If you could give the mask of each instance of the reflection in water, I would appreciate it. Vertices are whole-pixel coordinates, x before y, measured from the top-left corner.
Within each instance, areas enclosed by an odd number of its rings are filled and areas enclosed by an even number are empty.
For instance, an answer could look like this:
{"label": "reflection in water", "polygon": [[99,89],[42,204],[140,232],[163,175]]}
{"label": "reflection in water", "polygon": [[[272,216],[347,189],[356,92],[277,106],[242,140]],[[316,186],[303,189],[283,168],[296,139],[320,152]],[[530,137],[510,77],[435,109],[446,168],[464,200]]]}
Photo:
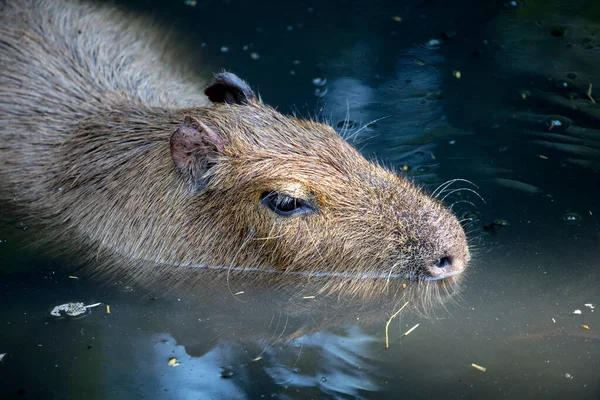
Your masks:
{"label": "reflection in water", "polygon": [[[303,298],[315,293],[308,289],[302,295],[266,287],[248,288],[243,281],[229,282],[229,287],[205,287],[191,293],[160,287],[151,294],[125,284],[106,287],[94,282],[66,278],[70,273],[13,247],[12,225],[0,242],[3,271],[31,265],[34,272],[6,272],[0,280],[1,320],[0,353],[7,353],[0,365],[0,386],[6,398],[166,398],[283,398],[598,398],[600,391],[599,313],[584,304],[598,304],[600,241],[597,204],[598,172],[600,161],[599,95],[600,9],[592,2],[490,2],[491,6],[465,1],[444,10],[444,3],[413,2],[403,8],[385,4],[322,5],[307,14],[305,5],[288,19],[310,14],[293,33],[312,40],[303,59],[301,38],[285,57],[304,61],[293,67],[308,96],[318,87],[320,113],[365,153],[374,156],[432,189],[445,180],[460,177],[475,182],[486,203],[464,190],[445,200],[457,203],[454,211],[470,223],[476,259],[461,284],[460,296],[425,314],[404,311],[390,326],[390,349],[385,349],[385,322],[403,303],[405,292],[398,287],[387,300],[377,304],[341,303],[335,299]],[[268,44],[281,40],[273,34],[262,46],[259,68],[247,67],[248,58],[228,59],[223,64],[257,83],[270,83]],[[51,307],[72,301],[109,303],[111,314],[99,307],[80,320],[49,319]],[[249,25],[206,22],[218,37],[245,37]],[[289,87],[295,85],[288,75],[272,98],[291,103]],[[302,72],[311,50],[323,54],[320,67]],[[263,16],[276,6],[253,4]],[[400,335],[419,322],[419,328],[406,337]],[[421,46],[439,37],[440,46]],[[487,368],[486,373],[472,368],[472,362]],[[202,7],[227,7],[207,1]],[[388,21],[399,12],[403,22]],[[335,23],[335,35],[325,29]],[[168,366],[174,356],[180,366]]]}

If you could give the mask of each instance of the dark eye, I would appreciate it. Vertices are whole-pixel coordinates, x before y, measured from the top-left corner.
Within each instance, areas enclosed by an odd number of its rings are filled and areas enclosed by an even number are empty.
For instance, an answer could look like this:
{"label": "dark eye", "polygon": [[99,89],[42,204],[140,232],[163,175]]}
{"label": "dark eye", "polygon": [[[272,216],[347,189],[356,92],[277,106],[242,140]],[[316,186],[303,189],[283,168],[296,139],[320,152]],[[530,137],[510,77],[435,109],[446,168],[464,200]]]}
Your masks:
{"label": "dark eye", "polygon": [[262,195],[262,203],[268,208],[280,216],[287,216],[308,214],[316,211],[315,207],[309,202],[305,200],[276,192],[267,192]]}

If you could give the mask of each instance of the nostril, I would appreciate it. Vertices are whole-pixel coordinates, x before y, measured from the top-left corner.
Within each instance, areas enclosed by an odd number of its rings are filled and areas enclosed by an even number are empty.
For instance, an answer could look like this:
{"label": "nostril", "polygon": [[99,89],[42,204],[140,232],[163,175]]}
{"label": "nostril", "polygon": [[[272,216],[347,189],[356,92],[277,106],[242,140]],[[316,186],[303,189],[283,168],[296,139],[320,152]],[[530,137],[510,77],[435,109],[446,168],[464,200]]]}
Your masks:
{"label": "nostril", "polygon": [[452,260],[450,257],[446,256],[445,256],[436,261],[435,266],[442,269],[446,269],[451,267],[452,265]]}

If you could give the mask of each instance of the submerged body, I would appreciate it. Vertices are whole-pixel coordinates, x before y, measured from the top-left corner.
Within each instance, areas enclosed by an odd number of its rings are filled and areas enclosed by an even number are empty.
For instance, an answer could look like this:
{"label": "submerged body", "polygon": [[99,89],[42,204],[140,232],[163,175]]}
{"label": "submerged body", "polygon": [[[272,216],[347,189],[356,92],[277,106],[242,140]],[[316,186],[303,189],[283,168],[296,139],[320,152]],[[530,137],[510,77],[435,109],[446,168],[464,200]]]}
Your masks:
{"label": "submerged body", "polygon": [[261,271],[252,279],[285,282],[288,276],[325,277],[322,291],[366,298],[382,295],[391,277],[417,278],[422,281],[451,280],[465,269],[470,258],[465,233],[456,218],[441,204],[401,177],[366,160],[328,125],[285,116],[260,102],[247,84],[232,74],[221,72],[203,93],[203,86],[168,43],[162,33],[144,20],[128,16],[117,10],[73,0],[5,0],[0,3],[0,172],[1,196],[37,222],[54,244],[96,260],[97,269],[108,273],[120,268],[140,279],[155,280],[174,272],[183,281],[189,267],[223,268],[232,271]]}

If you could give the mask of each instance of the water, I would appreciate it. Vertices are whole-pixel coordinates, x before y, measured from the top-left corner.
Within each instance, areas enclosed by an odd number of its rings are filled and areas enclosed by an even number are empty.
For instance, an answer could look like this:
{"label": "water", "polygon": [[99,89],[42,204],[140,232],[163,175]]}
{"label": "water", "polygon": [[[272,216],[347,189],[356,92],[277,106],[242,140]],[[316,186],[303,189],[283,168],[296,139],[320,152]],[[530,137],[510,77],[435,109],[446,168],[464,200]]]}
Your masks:
{"label": "water", "polygon": [[[212,72],[227,67],[252,83],[265,101],[283,111],[326,118],[366,155],[376,157],[431,190],[447,179],[462,178],[474,182],[485,203],[471,192],[457,192],[445,199],[457,214],[477,217],[468,229],[476,252],[459,297],[425,315],[405,312],[389,324],[389,349],[385,348],[385,323],[401,304],[396,300],[362,309],[355,304],[329,304],[282,290],[246,287],[239,281],[225,288],[203,288],[191,293],[158,286],[152,293],[126,282],[99,283],[78,271],[65,259],[48,259],[16,245],[33,233],[21,225],[1,227],[0,329],[0,386],[3,398],[86,399],[240,399],[377,398],[596,399],[600,397],[600,311],[585,304],[600,305],[600,239],[598,197],[600,158],[600,108],[590,100],[600,88],[600,6],[590,2],[536,1],[337,2],[315,3],[237,2],[233,1],[198,1],[194,7],[175,2],[131,1],[125,4],[136,11],[159,14],[168,25],[185,33]],[[71,301],[104,302],[81,319],[52,319],[49,314],[53,306]],[[485,373],[473,367],[473,362],[486,368]],[[417,324],[408,337],[401,335]],[[173,356],[178,366],[168,365]]]}

